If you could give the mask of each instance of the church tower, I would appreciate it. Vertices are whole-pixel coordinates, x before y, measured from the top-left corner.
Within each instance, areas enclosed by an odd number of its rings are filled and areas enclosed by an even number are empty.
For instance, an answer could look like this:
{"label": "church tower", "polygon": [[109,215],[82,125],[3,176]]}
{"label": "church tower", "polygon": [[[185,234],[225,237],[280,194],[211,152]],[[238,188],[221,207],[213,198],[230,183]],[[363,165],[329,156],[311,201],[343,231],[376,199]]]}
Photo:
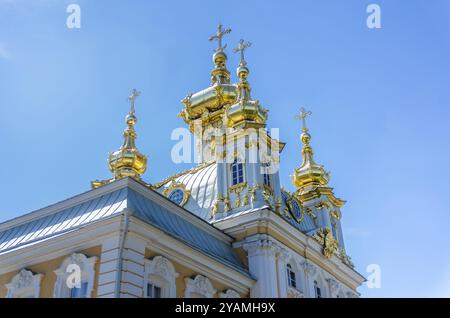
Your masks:
{"label": "church tower", "polygon": [[182,102],[184,106],[179,116],[185,121],[194,137],[199,164],[191,169],[166,178],[152,187],[174,202],[223,231],[235,239],[233,245],[239,252],[250,273],[257,281],[250,293],[250,297],[336,297],[355,296],[354,291],[363,278],[354,270],[350,258],[346,255],[341,226],[341,208],[346,202],[335,197],[333,189],[328,186],[329,174],[323,167],[314,161],[310,135],[305,119],[312,113],[302,109],[299,118],[303,124],[301,134],[303,163],[293,172],[292,181],[297,190],[290,192],[281,187],[279,174],[280,154],[286,145],[275,138],[277,134],[267,128],[268,110],[251,94],[250,69],[245,54],[251,46],[250,42],[241,39],[234,51],[239,55],[239,62],[236,70],[237,80],[234,85],[227,67],[227,57],[223,37],[232,31],[219,25],[216,33],[209,40],[217,40],[218,45],[213,54],[214,67],[211,73],[211,83],[207,88],[188,95]]}
{"label": "church tower", "polygon": [[306,125],[306,118],[313,113],[302,108],[298,117],[302,122],[302,132],[300,138],[303,146],[302,151],[302,162],[301,166],[295,169],[292,175],[292,183],[297,189],[293,195],[301,204],[302,208],[308,215],[312,216],[316,226],[315,238],[324,245],[324,255],[329,258],[334,254],[338,254],[346,263],[352,264],[345,252],[344,243],[340,219],[341,219],[341,213],[340,209],[346,202],[334,196],[333,189],[328,186],[329,178],[329,174],[322,165],[318,164],[314,161],[313,150],[310,144],[311,136]]}
{"label": "church tower", "polygon": [[199,156],[200,165],[214,165],[216,174],[215,195],[209,214],[209,220],[216,220],[240,211],[258,208],[268,204],[274,211],[281,213],[281,194],[278,175],[279,153],[283,148],[284,144],[270,137],[266,129],[268,110],[263,107],[257,99],[253,99],[251,95],[251,88],[248,78],[250,71],[244,56],[245,50],[252,46],[250,42],[241,40],[233,52],[240,54],[240,61],[236,71],[238,79],[238,84],[230,84],[230,74],[226,67],[227,57],[222,41],[223,37],[232,31],[219,25],[216,34],[210,37],[210,40],[218,40],[218,46],[213,55],[214,68],[211,73],[211,85],[207,88],[196,93],[190,94],[183,100],[184,108],[179,116],[183,118],[196,138],[196,149]]}

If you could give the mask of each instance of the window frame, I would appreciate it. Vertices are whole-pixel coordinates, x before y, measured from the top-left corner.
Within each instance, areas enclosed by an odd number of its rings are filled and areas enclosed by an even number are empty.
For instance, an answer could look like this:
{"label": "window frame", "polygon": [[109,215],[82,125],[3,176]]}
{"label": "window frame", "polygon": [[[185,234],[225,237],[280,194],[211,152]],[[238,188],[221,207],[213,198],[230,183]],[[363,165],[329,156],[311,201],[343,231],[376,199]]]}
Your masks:
{"label": "window frame", "polygon": [[323,298],[323,293],[321,287],[317,281],[318,280],[314,280],[314,286],[315,298]]}
{"label": "window frame", "polygon": [[72,298],[72,288],[67,287],[67,277],[73,273],[67,270],[69,265],[74,264],[78,265],[81,271],[80,288],[81,288],[83,283],[87,283],[86,292],[86,297],[77,297],[80,298],[91,298],[94,289],[95,271],[95,265],[97,261],[98,257],[94,256],[90,257],[80,253],[74,253],[64,259],[64,260],[58,269],[54,271],[57,277],[54,288],[53,294],[54,298]]}
{"label": "window frame", "polygon": [[292,288],[297,289],[297,276],[291,265],[289,263],[286,265],[288,286]]}
{"label": "window frame", "polygon": [[[244,183],[246,179],[244,163],[240,159],[236,158],[235,158],[233,162],[230,165],[231,186],[236,186]],[[242,180],[240,180],[239,175],[239,167],[241,167],[242,175]],[[236,165],[236,180],[237,182],[235,184],[234,172],[234,168]]]}
{"label": "window frame", "polygon": [[161,298],[176,298],[176,279],[179,275],[175,270],[174,266],[170,260],[162,256],[156,256],[151,259],[146,259],[144,262],[144,289],[145,287],[144,296],[146,298],[150,298],[148,294],[148,285],[151,284],[161,289]]}

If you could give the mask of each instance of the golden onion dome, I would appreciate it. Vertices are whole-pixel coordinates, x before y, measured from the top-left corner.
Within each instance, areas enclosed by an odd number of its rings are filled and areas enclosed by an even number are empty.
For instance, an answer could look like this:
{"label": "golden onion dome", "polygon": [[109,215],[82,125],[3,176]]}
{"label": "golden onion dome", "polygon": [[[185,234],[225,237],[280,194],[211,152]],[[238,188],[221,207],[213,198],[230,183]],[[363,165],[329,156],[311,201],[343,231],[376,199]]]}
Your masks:
{"label": "golden onion dome", "polygon": [[139,152],[135,145],[135,140],[137,135],[134,129],[134,125],[137,121],[134,115],[128,114],[126,120],[128,126],[124,131],[123,135],[124,139],[123,145],[116,151],[109,154],[108,163],[110,171],[113,173],[114,179],[120,179],[126,177],[132,177],[140,180],[141,175],[146,171],[147,165],[147,157]]}
{"label": "golden onion dome", "polygon": [[225,52],[226,45],[222,45],[223,36],[231,32],[231,29],[222,27],[222,25],[219,25],[215,34],[209,37],[209,41],[217,41],[218,45],[214,52],[212,59],[214,64],[214,68],[211,72],[211,83],[209,87],[197,92],[188,94],[182,101],[184,106],[182,110],[178,115],[189,125],[191,132],[194,132],[194,124],[196,120],[201,119],[202,125],[207,126],[212,123],[222,121],[225,106],[231,104],[236,101],[236,85],[230,83],[230,73],[227,69],[226,65],[227,59]]}
{"label": "golden onion dome", "polygon": [[264,126],[267,119],[267,115],[268,111],[260,105],[258,100],[253,100],[251,97],[251,87],[247,79],[248,75],[250,73],[244,58],[244,53],[245,49],[251,46],[251,42],[246,42],[241,39],[238,47],[234,49],[235,52],[239,52],[241,55],[241,60],[236,72],[240,82],[236,85],[238,90],[236,103],[232,105],[227,109],[226,116],[229,127],[236,127],[240,126],[244,128],[249,127],[259,128]]}
{"label": "golden onion dome", "polygon": [[96,188],[125,177],[131,177],[140,180],[142,174],[146,171],[147,165],[147,156],[140,153],[136,147],[135,142],[137,135],[134,128],[137,121],[135,114],[135,99],[141,94],[135,88],[132,93],[128,98],[131,104],[131,108],[125,119],[127,126],[123,133],[124,140],[122,146],[116,151],[108,155],[108,166],[113,175],[112,179],[102,180],[95,180],[91,182],[92,188]]}
{"label": "golden onion dome", "polygon": [[298,188],[300,192],[305,192],[303,191],[309,188],[315,188],[319,186],[324,186],[328,184],[329,178],[329,174],[322,165],[315,163],[313,156],[313,150],[310,144],[311,136],[308,131],[306,127],[305,118],[311,114],[311,112],[307,112],[302,108],[299,118],[303,121],[303,126],[302,130],[301,139],[303,145],[302,152],[302,157],[303,161],[300,167],[295,169],[293,175],[291,176],[294,186]]}

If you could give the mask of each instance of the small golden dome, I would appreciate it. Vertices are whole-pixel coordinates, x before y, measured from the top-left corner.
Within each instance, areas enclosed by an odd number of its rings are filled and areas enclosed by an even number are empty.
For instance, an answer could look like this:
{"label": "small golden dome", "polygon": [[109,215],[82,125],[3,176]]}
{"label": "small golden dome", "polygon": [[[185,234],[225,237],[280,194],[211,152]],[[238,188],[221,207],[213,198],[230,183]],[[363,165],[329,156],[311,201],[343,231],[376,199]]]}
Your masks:
{"label": "small golden dome", "polygon": [[324,186],[328,184],[329,179],[329,175],[322,165],[315,163],[313,156],[313,150],[309,143],[310,143],[311,137],[306,127],[305,118],[311,114],[311,112],[307,112],[302,108],[299,118],[303,121],[303,126],[302,130],[301,139],[303,145],[302,154],[303,161],[300,167],[295,169],[294,174],[291,176],[294,186],[298,188],[301,193],[308,188],[314,188],[318,186]]}
{"label": "small golden dome", "polygon": [[95,180],[91,182],[91,187],[96,188],[116,180],[126,177],[131,177],[136,179],[140,179],[142,174],[146,171],[147,165],[147,156],[140,153],[136,147],[135,142],[137,135],[134,126],[137,121],[135,114],[135,110],[134,106],[135,100],[141,93],[134,89],[132,93],[128,98],[131,104],[131,108],[125,119],[127,126],[123,133],[124,140],[122,146],[116,151],[108,155],[108,167],[113,174],[113,178],[106,180]]}
{"label": "small golden dome", "polygon": [[251,42],[246,42],[241,39],[238,47],[234,49],[234,52],[239,52],[241,55],[241,60],[236,72],[239,78],[239,82],[237,85],[237,101],[227,109],[226,116],[229,127],[251,127],[255,128],[264,127],[267,117],[268,111],[260,105],[258,100],[253,100],[251,97],[251,87],[247,79],[248,75],[250,73],[244,58],[244,53],[245,49],[251,46]]}
{"label": "small golden dome", "polygon": [[213,62],[216,66],[217,67],[224,67],[226,63],[227,59],[227,55],[223,52],[225,51],[216,51],[213,55]]}
{"label": "small golden dome", "polygon": [[135,142],[137,136],[134,127],[137,121],[135,114],[135,99],[141,94],[135,88],[128,99],[131,104],[131,108],[125,119],[126,123],[128,127],[125,129],[123,134],[124,140],[123,144],[119,150],[109,154],[108,163],[110,171],[114,174],[114,179],[118,179],[126,177],[132,177],[140,180],[141,175],[146,171],[147,165],[147,156],[140,153],[136,147]]}

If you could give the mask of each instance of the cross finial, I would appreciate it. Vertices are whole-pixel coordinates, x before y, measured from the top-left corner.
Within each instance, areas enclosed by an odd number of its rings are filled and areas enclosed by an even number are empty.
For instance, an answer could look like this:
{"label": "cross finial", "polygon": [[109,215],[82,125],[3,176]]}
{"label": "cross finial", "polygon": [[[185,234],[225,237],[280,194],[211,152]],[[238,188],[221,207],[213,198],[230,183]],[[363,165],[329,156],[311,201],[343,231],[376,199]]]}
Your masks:
{"label": "cross finial", "polygon": [[135,89],[133,89],[131,94],[128,98],[128,101],[130,101],[131,107],[130,114],[134,114],[135,112],[135,101],[137,97],[141,94],[141,92]]}
{"label": "cross finial", "polygon": [[241,58],[240,63],[244,65],[246,64],[246,62],[244,56],[244,51],[252,45],[251,42],[246,41],[243,39],[242,38],[239,42],[239,43],[238,47],[233,50],[235,52],[240,52],[240,56]]}
{"label": "cross finial", "polygon": [[223,29],[223,27],[220,23],[217,28],[217,31],[215,35],[209,37],[209,41],[212,41],[217,40],[218,42],[218,47],[216,50],[217,52],[222,51],[226,48],[226,45],[222,47],[222,39],[224,35],[230,33],[231,31],[231,29],[230,28],[226,29]]}
{"label": "cross finial", "polygon": [[304,107],[301,107],[300,112],[296,117],[298,119],[302,121],[302,131],[306,131],[305,132],[308,130],[306,124],[306,117],[307,117],[313,114],[312,113],[311,111],[306,111]]}

